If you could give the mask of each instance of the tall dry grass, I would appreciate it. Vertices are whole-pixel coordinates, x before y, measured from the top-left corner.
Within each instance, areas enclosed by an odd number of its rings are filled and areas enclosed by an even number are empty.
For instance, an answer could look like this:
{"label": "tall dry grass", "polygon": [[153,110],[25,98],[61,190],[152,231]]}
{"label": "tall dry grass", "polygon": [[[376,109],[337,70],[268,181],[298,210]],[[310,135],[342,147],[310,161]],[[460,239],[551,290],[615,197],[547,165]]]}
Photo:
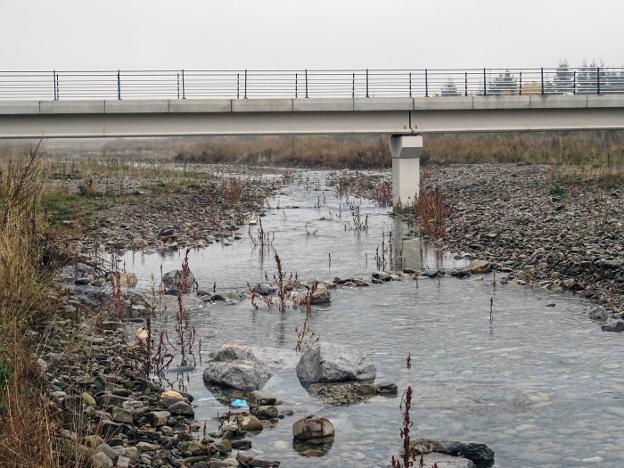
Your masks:
{"label": "tall dry grass", "polygon": [[59,465],[52,437],[57,426],[48,411],[45,382],[33,351],[37,343],[33,338],[40,335],[30,331],[41,328],[50,311],[50,305],[46,293],[50,277],[44,264],[44,222],[39,216],[40,185],[39,180],[40,162],[37,146],[26,159],[16,160],[6,164],[0,170],[0,367],[5,377],[0,384],[0,466],[31,467],[51,467]]}

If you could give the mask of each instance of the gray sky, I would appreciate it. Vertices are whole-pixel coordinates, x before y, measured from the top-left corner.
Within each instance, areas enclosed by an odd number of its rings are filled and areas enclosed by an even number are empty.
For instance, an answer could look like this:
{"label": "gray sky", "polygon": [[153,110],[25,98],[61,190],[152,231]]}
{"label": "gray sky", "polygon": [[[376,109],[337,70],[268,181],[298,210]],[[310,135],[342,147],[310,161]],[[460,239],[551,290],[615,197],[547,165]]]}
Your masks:
{"label": "gray sky", "polygon": [[0,0],[0,69],[209,68],[273,68],[482,67],[519,67],[554,66],[561,57],[567,57],[572,65],[580,65],[584,59],[602,58],[606,65],[621,65],[624,61],[624,36],[621,31],[624,20],[624,2],[620,0],[523,0],[512,2],[503,0],[152,0]]}

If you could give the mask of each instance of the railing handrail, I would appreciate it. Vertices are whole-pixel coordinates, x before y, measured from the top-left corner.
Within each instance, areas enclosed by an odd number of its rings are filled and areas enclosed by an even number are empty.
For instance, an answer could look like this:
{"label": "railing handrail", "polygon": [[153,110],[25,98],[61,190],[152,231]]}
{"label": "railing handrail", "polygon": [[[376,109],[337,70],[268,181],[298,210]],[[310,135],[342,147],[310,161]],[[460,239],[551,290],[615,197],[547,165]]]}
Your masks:
{"label": "railing handrail", "polygon": [[367,68],[333,69],[326,68],[260,69],[108,69],[0,70],[0,99],[25,99],[52,100],[102,98],[120,99],[157,98],[175,99],[200,98],[226,98],[235,99],[291,97],[299,99],[321,97],[368,98],[376,97],[487,96],[539,94],[605,94],[624,93],[624,67],[607,67],[590,65],[579,67],[538,67],[516,68],[509,67],[441,68]]}

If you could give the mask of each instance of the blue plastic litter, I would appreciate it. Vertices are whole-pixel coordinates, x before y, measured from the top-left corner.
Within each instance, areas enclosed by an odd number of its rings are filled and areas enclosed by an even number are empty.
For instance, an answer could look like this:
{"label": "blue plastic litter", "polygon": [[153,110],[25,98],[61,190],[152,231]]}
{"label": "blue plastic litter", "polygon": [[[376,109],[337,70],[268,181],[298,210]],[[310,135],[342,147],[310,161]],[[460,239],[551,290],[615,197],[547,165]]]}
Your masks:
{"label": "blue plastic litter", "polygon": [[233,408],[247,408],[248,406],[247,401],[243,399],[236,399],[231,401],[230,406]]}

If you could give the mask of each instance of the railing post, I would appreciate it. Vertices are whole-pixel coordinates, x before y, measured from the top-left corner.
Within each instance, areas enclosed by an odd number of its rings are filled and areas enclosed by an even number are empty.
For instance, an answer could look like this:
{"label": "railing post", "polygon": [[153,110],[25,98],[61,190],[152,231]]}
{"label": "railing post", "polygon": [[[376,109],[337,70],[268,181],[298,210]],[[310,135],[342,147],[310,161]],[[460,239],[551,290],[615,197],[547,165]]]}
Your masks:
{"label": "railing post", "polygon": [[308,88],[308,71],[309,70],[305,69],[305,98],[307,98],[309,97]]}
{"label": "railing post", "polygon": [[426,67],[424,71],[425,73],[425,97],[427,97],[429,96],[428,87],[428,70]]}
{"label": "railing post", "polygon": [[240,99],[240,73],[237,73],[236,76],[237,76],[236,93],[236,98],[239,99]]}
{"label": "railing post", "polygon": [[545,68],[541,67],[541,95],[543,95],[545,94],[544,77],[544,69]]}
{"label": "railing post", "polygon": [[409,96],[411,99],[412,95],[412,74],[410,71],[409,76]]}
{"label": "railing post", "polygon": [[576,95],[577,89],[577,81],[576,74],[577,74],[576,70],[574,70],[573,75],[573,94]]}
{"label": "railing post", "polygon": [[356,98],[355,97],[355,73],[352,73],[352,99]]}
{"label": "railing post", "polygon": [[117,96],[118,100],[121,100],[121,87],[120,74],[120,70],[118,70],[117,73]]}
{"label": "railing post", "polygon": [[244,71],[244,99],[247,99],[247,75],[248,73],[246,68]]}
{"label": "railing post", "polygon": [[465,72],[464,89],[464,96],[468,96],[468,72]]}
{"label": "railing post", "polygon": [[181,70],[182,82],[182,99],[186,99],[185,90],[185,73],[184,69]]}
{"label": "railing post", "polygon": [[180,74],[178,73],[176,73],[177,91],[177,98],[179,101],[180,97]]}
{"label": "railing post", "polygon": [[597,70],[597,95],[600,95],[601,93],[600,73],[600,67],[597,67],[596,72]]}
{"label": "railing post", "polygon": [[298,98],[298,73],[295,73],[295,98]]}
{"label": "railing post", "polygon": [[366,84],[366,98],[369,98],[369,71],[367,67],[366,72],[365,80]]}
{"label": "railing post", "polygon": [[522,77],[522,71],[520,71],[519,74],[519,94],[521,97],[522,93],[522,86],[523,82]]}
{"label": "railing post", "polygon": [[483,68],[483,84],[484,90],[483,95],[486,96],[487,96],[487,75],[486,68]]}
{"label": "railing post", "polygon": [[53,100],[58,100],[57,87],[57,83],[56,72],[54,69],[53,74]]}

